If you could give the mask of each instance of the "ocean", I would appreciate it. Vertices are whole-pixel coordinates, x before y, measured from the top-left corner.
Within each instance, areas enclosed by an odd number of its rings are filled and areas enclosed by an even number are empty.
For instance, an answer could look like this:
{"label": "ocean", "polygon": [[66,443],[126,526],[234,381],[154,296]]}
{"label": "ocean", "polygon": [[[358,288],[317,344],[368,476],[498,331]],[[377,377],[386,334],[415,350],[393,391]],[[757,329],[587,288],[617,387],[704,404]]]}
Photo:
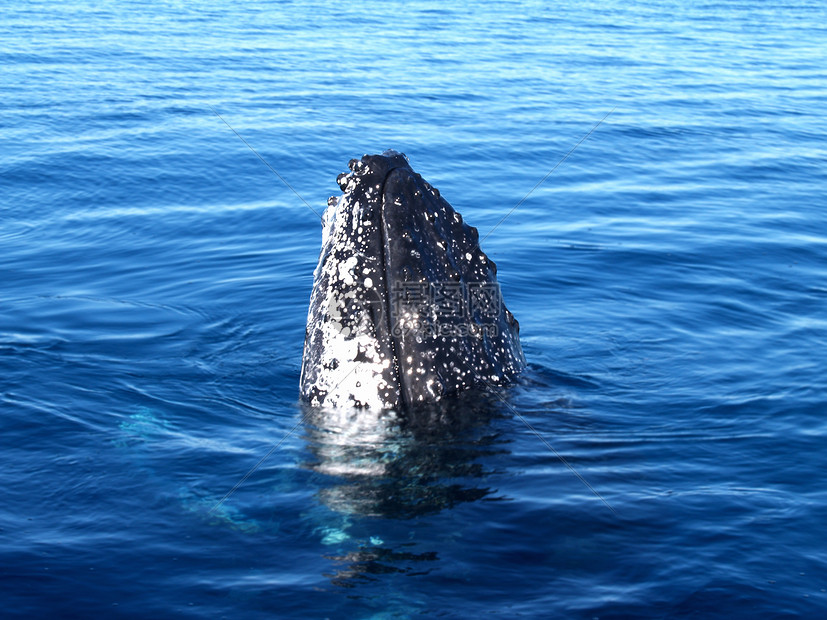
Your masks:
{"label": "ocean", "polygon": [[[821,618],[827,611],[827,141],[827,5],[816,1],[510,2],[363,2],[20,0],[0,8],[0,491],[0,598],[4,617],[353,618]],[[503,298],[519,321],[528,369],[499,399],[412,432],[384,427],[366,412],[316,422],[303,415],[297,392],[307,310],[321,239],[320,216],[350,158],[396,148],[481,234],[483,250],[496,262]]]}

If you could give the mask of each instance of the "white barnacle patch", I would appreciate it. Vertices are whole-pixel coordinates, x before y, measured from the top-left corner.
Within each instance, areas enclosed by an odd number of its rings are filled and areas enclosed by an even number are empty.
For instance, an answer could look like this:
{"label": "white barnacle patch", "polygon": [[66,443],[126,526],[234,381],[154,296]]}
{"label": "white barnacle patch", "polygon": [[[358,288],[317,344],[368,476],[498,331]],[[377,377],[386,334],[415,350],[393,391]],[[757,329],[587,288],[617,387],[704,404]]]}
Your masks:
{"label": "white barnacle patch", "polygon": [[338,265],[338,275],[340,280],[346,284],[351,285],[354,283],[354,269],[358,261],[357,256],[351,256]]}
{"label": "white barnacle patch", "polygon": [[380,409],[388,406],[381,396],[383,391],[388,387],[382,371],[391,363],[381,357],[377,341],[370,334],[350,333],[349,329],[337,331],[331,322],[322,326],[322,352],[320,364],[326,371],[318,374],[314,388],[326,394],[323,405],[328,408],[338,408],[365,407],[372,409]]}

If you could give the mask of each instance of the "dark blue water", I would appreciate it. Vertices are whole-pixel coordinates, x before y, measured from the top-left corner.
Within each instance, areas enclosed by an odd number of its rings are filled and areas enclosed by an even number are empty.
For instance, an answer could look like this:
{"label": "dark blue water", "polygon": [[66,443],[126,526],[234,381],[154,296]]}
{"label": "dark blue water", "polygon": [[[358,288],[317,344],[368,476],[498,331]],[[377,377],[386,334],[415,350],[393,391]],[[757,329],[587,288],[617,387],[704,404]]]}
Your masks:
{"label": "dark blue water", "polygon": [[[0,8],[0,490],[0,588],[4,616],[253,618],[574,617],[820,617],[827,607],[827,351],[827,9],[822,2],[357,2],[73,2],[18,2]],[[520,321],[529,369],[520,385],[475,413],[411,433],[384,427],[368,415],[336,421],[339,431],[303,419],[297,400],[305,317],[321,234],[318,217],[350,157],[395,147],[485,236],[612,109],[612,113],[482,244],[497,265],[505,301]],[[214,108],[313,208],[288,189],[210,109]]]}

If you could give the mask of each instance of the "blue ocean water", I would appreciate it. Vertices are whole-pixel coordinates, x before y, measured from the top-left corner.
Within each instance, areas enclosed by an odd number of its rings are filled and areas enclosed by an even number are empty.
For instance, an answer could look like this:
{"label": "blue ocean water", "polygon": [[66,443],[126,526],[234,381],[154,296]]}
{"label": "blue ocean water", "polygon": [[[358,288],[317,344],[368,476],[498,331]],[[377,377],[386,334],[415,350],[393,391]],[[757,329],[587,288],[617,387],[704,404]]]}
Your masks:
{"label": "blue ocean water", "polygon": [[[595,618],[821,617],[827,608],[827,420],[827,115],[827,6],[821,2],[434,2],[221,2],[71,0],[10,2],[0,10],[0,438],[0,598],[4,617],[385,618],[502,616]],[[303,420],[297,399],[306,310],[320,242],[320,214],[349,158],[394,147],[485,237],[482,247],[497,264],[504,299],[519,320],[529,369],[507,400],[417,435],[380,428],[367,416],[326,432]],[[287,189],[214,110],[296,190]]]}

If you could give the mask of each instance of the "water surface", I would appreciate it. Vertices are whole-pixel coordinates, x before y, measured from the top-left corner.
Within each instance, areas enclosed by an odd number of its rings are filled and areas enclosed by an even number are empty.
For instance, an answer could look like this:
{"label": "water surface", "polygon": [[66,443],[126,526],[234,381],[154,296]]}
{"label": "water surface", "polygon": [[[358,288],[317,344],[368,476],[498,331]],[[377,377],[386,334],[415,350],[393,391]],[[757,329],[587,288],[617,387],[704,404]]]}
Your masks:
{"label": "water surface", "polygon": [[[0,395],[3,450],[0,454],[0,579],[4,611],[14,616],[411,618],[416,617],[819,617],[827,607],[827,495],[823,481],[827,458],[827,321],[826,8],[818,2],[415,2],[72,2],[20,2],[2,9],[0,55],[0,244]],[[320,241],[319,215],[349,158],[394,147],[485,237],[515,205],[520,204],[482,243],[497,266],[505,300],[519,320],[529,371],[501,401],[461,409],[454,419],[404,430],[365,416],[304,420],[296,399],[306,312]],[[218,112],[296,191],[289,190],[212,111]]]}

